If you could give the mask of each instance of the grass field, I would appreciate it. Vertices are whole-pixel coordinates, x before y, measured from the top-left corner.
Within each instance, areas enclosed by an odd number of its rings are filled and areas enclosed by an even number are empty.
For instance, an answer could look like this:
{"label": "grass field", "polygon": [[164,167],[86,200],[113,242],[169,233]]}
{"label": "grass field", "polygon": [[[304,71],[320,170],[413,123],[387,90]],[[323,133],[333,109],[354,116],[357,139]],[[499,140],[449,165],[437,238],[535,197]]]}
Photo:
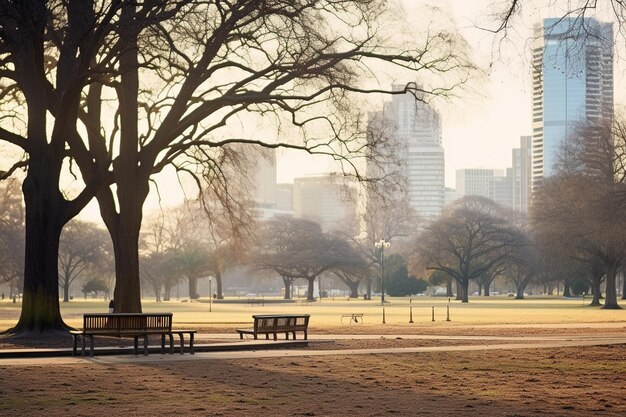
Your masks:
{"label": "grass field", "polygon": [[[412,298],[389,298],[389,302],[385,304],[385,320],[387,325],[409,325],[410,311],[412,307],[414,325],[425,326],[497,325],[597,323],[610,322],[626,322],[626,310],[603,310],[585,305],[582,299],[564,299],[560,297],[530,297],[524,300],[517,300],[504,296],[475,297],[465,304],[446,298],[418,297]],[[180,326],[222,326],[229,327],[251,322],[252,314],[291,313],[311,313],[311,326],[318,327],[348,326],[346,319],[342,324],[341,315],[348,313],[364,313],[364,325],[382,325],[382,308],[379,300],[325,299],[321,302],[306,303],[272,304],[273,298],[265,298],[266,304],[250,304],[244,297],[240,303],[209,303],[207,298],[194,303],[175,301],[157,303],[150,300],[143,300],[143,312],[174,312],[174,323]],[[77,300],[61,304],[63,318],[70,325],[80,327],[83,313],[108,311],[108,303],[100,300]],[[21,304],[5,300],[0,303],[0,329],[9,328],[18,321]],[[446,321],[448,306],[450,311],[450,322]],[[435,321],[431,321],[434,307]]]}
{"label": "grass field", "polygon": [[[130,355],[118,363],[108,363],[97,358],[74,364],[0,364],[0,380],[8,382],[0,386],[0,415],[94,416],[106,409],[107,415],[145,417],[157,415],[214,416],[276,415],[295,416],[380,416],[389,415],[445,417],[530,416],[552,417],[625,416],[626,407],[621,388],[626,382],[626,345],[532,349],[403,353],[358,355],[312,356],[235,359],[208,359],[196,354],[195,360],[138,362]],[[229,331],[243,323],[251,323],[251,314],[296,312],[311,314],[315,333],[327,335],[356,332],[377,336],[371,339],[337,340],[337,348],[361,349],[414,346],[447,346],[452,342],[444,340],[421,341],[395,335],[418,334],[479,333],[513,334],[521,340],[532,335],[581,332],[596,337],[611,325],[613,333],[622,333],[626,325],[626,311],[585,307],[582,299],[534,298],[515,300],[504,296],[472,298],[468,304],[442,298],[417,297],[413,299],[391,298],[385,306],[386,324],[382,325],[382,308],[379,301],[337,299],[307,304],[271,304],[272,298],[264,305],[245,303],[220,303],[171,301],[160,303],[144,300],[144,312],[172,311],[177,327],[186,326],[218,332]],[[107,312],[108,303],[94,300],[76,301],[62,304],[62,314],[68,324],[79,327],[84,312]],[[0,304],[0,329],[11,327],[19,318],[20,304],[4,300]],[[341,314],[364,313],[365,325],[341,324]],[[321,349],[326,341],[312,341],[310,349]],[[413,307],[413,324],[409,324],[409,307]],[[451,322],[445,321],[449,305]],[[540,325],[525,328],[520,335],[518,327]],[[469,339],[459,344],[477,344]],[[389,338],[379,337],[387,333],[395,336]]]}

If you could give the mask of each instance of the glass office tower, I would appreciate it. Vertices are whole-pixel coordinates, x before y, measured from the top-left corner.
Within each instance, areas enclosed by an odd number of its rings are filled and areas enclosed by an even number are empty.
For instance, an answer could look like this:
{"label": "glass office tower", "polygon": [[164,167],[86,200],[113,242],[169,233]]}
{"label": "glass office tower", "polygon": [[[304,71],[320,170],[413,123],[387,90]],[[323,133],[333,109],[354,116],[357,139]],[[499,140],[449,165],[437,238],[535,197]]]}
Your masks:
{"label": "glass office tower", "polygon": [[612,116],[613,108],[613,29],[611,23],[603,23],[591,18],[570,18],[558,19],[552,18],[543,20],[542,24],[535,25],[535,42],[533,46],[532,74],[533,78],[532,118],[532,165],[533,187],[537,186],[543,178],[551,175],[554,171],[558,151],[561,145],[578,123]]}

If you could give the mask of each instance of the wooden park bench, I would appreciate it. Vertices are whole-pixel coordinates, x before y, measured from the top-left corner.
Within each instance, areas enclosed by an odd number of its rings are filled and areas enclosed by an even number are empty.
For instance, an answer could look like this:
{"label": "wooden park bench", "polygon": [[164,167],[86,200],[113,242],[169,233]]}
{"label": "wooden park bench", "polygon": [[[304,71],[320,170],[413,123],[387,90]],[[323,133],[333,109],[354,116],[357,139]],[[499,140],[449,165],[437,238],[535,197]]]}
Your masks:
{"label": "wooden park bench", "polygon": [[165,353],[165,336],[169,337],[169,351],[171,355],[174,351],[173,334],[178,335],[180,340],[180,354],[183,354],[184,346],[184,335],[189,334],[189,353],[194,354],[193,345],[195,330],[172,330],[172,313],[114,313],[110,314],[83,314],[83,329],[69,332],[73,335],[73,354],[76,355],[78,338],[82,338],[82,354],[85,355],[86,338],[90,338],[90,356],[94,356],[94,336],[129,337],[134,338],[134,355],[138,352],[138,338],[143,336],[144,355],[148,355],[148,336],[153,335],[161,335],[161,352]]}
{"label": "wooden park bench", "polygon": [[349,324],[359,324],[357,323],[363,324],[363,318],[364,314],[362,313],[345,313],[347,314],[342,314],[341,319],[341,323],[344,324],[344,320],[350,319],[349,320]]}
{"label": "wooden park bench", "polygon": [[276,341],[278,333],[285,333],[285,338],[289,340],[289,333],[293,335],[295,341],[297,331],[303,331],[305,341],[308,335],[307,332],[310,314],[287,314],[283,315],[253,315],[254,323],[252,329],[236,329],[242,340],[244,334],[252,334],[256,340],[259,334],[265,334],[267,340],[271,333]]}

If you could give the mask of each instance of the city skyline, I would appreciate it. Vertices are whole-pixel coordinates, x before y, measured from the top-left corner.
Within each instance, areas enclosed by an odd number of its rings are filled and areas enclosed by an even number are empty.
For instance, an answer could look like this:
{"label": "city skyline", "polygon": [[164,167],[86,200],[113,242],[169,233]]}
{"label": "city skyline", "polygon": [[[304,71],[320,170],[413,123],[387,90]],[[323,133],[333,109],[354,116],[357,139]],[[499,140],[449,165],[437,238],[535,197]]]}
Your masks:
{"label": "city skyline", "polygon": [[[523,17],[525,24],[517,26],[516,32],[500,48],[494,47],[492,34],[477,28],[485,25],[479,18],[490,4],[489,0],[436,2],[452,18],[472,49],[477,61],[489,69],[488,78],[472,91],[465,92],[463,99],[438,104],[442,118],[442,140],[445,151],[445,187],[456,188],[455,173],[458,168],[482,168],[505,169],[510,165],[510,151],[518,146],[519,137],[532,134],[531,99],[532,86],[530,73],[531,49],[523,44],[532,37],[532,25],[550,11],[526,10]],[[333,171],[331,164],[322,158],[279,149],[277,156],[277,183],[293,183],[293,178]],[[166,168],[162,174],[156,176],[160,194],[154,189],[145,206],[149,211],[177,204],[184,198],[193,196],[191,188],[183,191],[178,180],[170,169]],[[81,217],[99,219],[99,211],[95,202],[87,207]],[[408,17],[419,12],[418,7],[411,2],[398,0],[407,10]],[[380,96],[371,103],[372,108],[380,108],[391,98]],[[615,89],[619,93],[623,76],[616,66]],[[617,94],[615,100],[617,105],[623,102]]]}
{"label": "city skyline", "polygon": [[[493,34],[478,27],[490,27],[483,14],[492,2],[488,0],[480,0],[469,2],[453,0],[436,4],[453,17],[458,28],[465,37],[479,63],[489,70],[487,78],[473,91],[467,93],[464,97],[444,103],[438,109],[442,116],[442,140],[445,151],[445,187],[456,189],[456,170],[467,168],[504,169],[510,166],[510,150],[519,147],[519,137],[532,135],[532,45],[534,25],[547,18],[559,15],[560,11],[538,2],[537,7],[524,9],[514,32],[508,34],[506,40],[494,45]],[[277,177],[279,182],[292,182],[293,177],[311,174],[319,174],[331,169],[326,161],[308,162],[307,157],[291,152],[281,151],[279,155]],[[614,88],[616,109],[622,107],[625,102],[620,93],[624,84],[624,73],[619,68],[619,60],[617,56],[615,66]],[[407,14],[417,13],[418,6],[407,1],[397,1],[405,7]],[[610,21],[612,16],[599,8],[596,12],[600,21]],[[382,107],[389,97],[380,97],[372,110]],[[617,36],[615,41],[619,44],[624,40]]]}

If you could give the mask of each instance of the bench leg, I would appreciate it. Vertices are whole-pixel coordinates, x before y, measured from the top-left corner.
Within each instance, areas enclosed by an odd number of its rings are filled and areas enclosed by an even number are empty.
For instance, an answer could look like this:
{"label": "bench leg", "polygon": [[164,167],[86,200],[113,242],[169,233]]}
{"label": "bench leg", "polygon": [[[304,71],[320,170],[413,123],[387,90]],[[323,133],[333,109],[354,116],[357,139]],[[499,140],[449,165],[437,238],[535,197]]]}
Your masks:
{"label": "bench leg", "polygon": [[274,337],[274,341],[278,340],[277,339],[277,334],[276,331],[273,335]]}
{"label": "bench leg", "polygon": [[296,340],[296,331],[291,332],[293,333],[293,340]]}
{"label": "bench leg", "polygon": [[170,354],[173,354],[174,352],[174,341],[173,334],[170,333],[169,336],[170,350]]}
{"label": "bench leg", "polygon": [[134,336],[134,349],[133,354],[136,355],[137,355],[138,351],[138,336]]}
{"label": "bench leg", "polygon": [[90,356],[93,357],[94,355],[94,336],[92,335],[90,335]]}
{"label": "bench leg", "polygon": [[194,349],[193,342],[194,344],[194,332],[190,333],[189,350],[191,355],[193,355],[195,354]]}
{"label": "bench leg", "polygon": [[144,334],[144,356],[147,356],[148,354],[148,335],[146,334]]}
{"label": "bench leg", "polygon": [[239,335],[241,340],[242,338],[243,340],[243,333],[240,332]]}
{"label": "bench leg", "polygon": [[304,339],[307,340],[308,339],[307,334],[307,330],[304,330]]}
{"label": "bench leg", "polygon": [[183,355],[184,353],[184,335],[181,331],[180,333],[178,333],[180,340],[180,355]]}
{"label": "bench leg", "polygon": [[77,352],[77,335],[73,335],[73,355],[76,356]]}
{"label": "bench leg", "polygon": [[285,332],[286,340],[289,340],[289,332]]}
{"label": "bench leg", "polygon": [[82,338],[82,356],[85,356],[86,352],[86,342],[85,335],[83,335]]}
{"label": "bench leg", "polygon": [[165,352],[165,334],[162,334],[161,337],[161,354],[164,354]]}

